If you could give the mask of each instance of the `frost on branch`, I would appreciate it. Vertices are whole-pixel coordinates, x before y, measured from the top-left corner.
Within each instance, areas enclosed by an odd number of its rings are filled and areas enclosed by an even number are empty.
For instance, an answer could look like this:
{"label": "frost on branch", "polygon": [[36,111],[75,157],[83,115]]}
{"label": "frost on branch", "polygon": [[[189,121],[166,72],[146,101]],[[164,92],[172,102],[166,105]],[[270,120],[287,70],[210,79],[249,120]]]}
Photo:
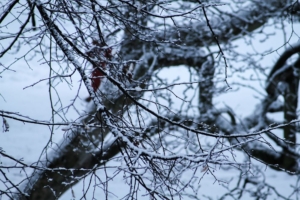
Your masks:
{"label": "frost on branch", "polygon": [[[49,122],[31,118],[24,114],[0,111],[0,116],[6,120],[45,126],[49,129],[49,138],[37,161],[29,161],[24,154],[24,160],[14,158],[1,150],[0,154],[15,165],[0,166],[1,180],[5,187],[0,186],[0,193],[11,199],[57,199],[70,190],[72,198],[87,199],[98,198],[97,194],[104,198],[138,199],[144,197],[153,199],[202,198],[202,181],[209,177],[215,182],[226,185],[229,192],[223,195],[225,199],[229,194],[235,199],[241,199],[251,195],[258,199],[265,199],[265,193],[258,189],[279,192],[262,176],[270,168],[292,174],[296,178],[299,171],[299,152],[297,144],[298,125],[298,86],[299,78],[296,72],[299,67],[299,44],[285,38],[280,40],[274,27],[279,27],[284,33],[291,32],[293,37],[299,34],[294,26],[298,19],[299,4],[289,0],[240,1],[222,2],[175,1],[171,3],[163,1],[64,1],[13,1],[1,2],[0,22],[2,46],[0,58],[13,54],[17,59],[2,66],[1,77],[12,71],[19,74],[17,62],[24,62],[20,66],[41,64],[49,69],[49,77],[38,78],[46,82],[50,105],[44,107],[51,108]],[[275,34],[277,46],[285,45],[275,51],[279,54],[271,61],[265,63],[266,48]],[[71,101],[65,102],[65,95],[58,84],[66,84],[74,93]],[[5,175],[10,170],[17,170],[26,177],[19,182]],[[115,180],[122,185],[127,193],[120,197],[111,187]],[[86,91],[91,101],[83,111],[81,107],[82,90]],[[232,170],[235,175],[232,181],[237,181],[236,187],[232,189],[227,178],[219,174],[227,174]],[[63,129],[62,141],[58,143],[51,138]],[[293,190],[289,198],[298,197],[297,182],[293,182]],[[248,96],[254,94],[257,107]],[[3,128],[7,130],[8,124],[3,120]],[[273,118],[274,113],[278,113],[282,118]],[[244,111],[246,105],[251,111]]]}

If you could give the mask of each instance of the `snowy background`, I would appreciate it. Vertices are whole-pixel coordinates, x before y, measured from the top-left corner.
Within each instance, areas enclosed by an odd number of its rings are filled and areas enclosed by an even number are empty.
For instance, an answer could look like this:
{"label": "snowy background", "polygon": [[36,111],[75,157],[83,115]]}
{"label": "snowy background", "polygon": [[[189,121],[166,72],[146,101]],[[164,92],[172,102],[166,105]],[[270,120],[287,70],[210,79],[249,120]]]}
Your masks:
{"label": "snowy background", "polygon": [[[7,72],[1,79],[0,91],[2,95],[0,109],[20,113],[34,119],[50,120],[51,116],[51,109],[49,101],[48,84],[44,82],[38,83],[34,87],[24,88],[48,76],[48,69],[41,66],[36,66],[31,69],[27,66],[21,64],[16,68],[17,72]],[[65,133],[61,128],[55,129],[53,136],[48,126],[25,123],[7,119],[10,126],[9,132],[0,132],[0,147],[8,154],[18,159],[22,158],[25,163],[30,164],[36,162],[51,136],[53,143],[58,143],[63,138]],[[222,170],[216,170],[215,174],[220,180],[224,180],[224,183],[216,182],[215,178],[209,174],[205,174],[199,185],[199,198],[210,197],[214,199],[229,191],[225,187],[231,188],[235,186],[239,173],[235,170],[231,169],[226,171]],[[257,100],[253,91],[248,89],[222,96],[216,99],[220,104],[224,103],[231,106],[240,116],[246,116],[252,112]],[[292,190],[291,184],[295,184],[296,178],[283,172],[275,171],[262,165],[260,165],[265,171],[266,178],[267,182],[275,187],[283,195],[289,195]],[[114,192],[115,195],[110,195],[108,199],[120,199],[127,194],[129,188],[124,179],[123,174],[114,175],[117,170],[108,168],[107,172],[111,176],[115,176],[109,184],[110,191]],[[60,94],[60,97],[67,106],[73,98],[79,86],[79,76],[73,76],[72,81],[73,89],[61,84],[56,87]],[[8,178],[16,183],[26,178],[26,174],[22,171],[17,169],[5,171]],[[79,199],[82,195],[87,187],[90,177],[85,178],[85,185],[81,182],[72,188],[75,199]],[[96,199],[102,199],[103,191],[98,189],[95,192],[92,187],[88,193],[87,199],[92,199],[93,194]],[[0,162],[4,165],[11,166],[15,164],[12,160],[0,157]],[[70,119],[76,119],[79,115],[71,108],[67,114]],[[77,99],[76,106],[81,111],[85,109],[87,104]],[[59,199],[74,199],[70,189]],[[168,76],[176,75],[178,68],[167,70]],[[83,87],[80,91],[80,97],[84,98],[88,96],[86,91]],[[116,166],[119,164],[111,162],[107,165]],[[0,189],[5,190],[4,184],[0,183]],[[100,177],[103,171],[99,170],[98,174]],[[266,57],[273,59],[271,57],[276,58],[276,55]],[[147,196],[140,199],[149,199]],[[181,81],[185,81],[181,76]],[[32,170],[28,170],[29,175]],[[2,174],[0,179],[3,180]],[[229,82],[233,80],[229,78]]]}
{"label": "snowy background", "polygon": [[[41,65],[34,59],[27,63],[23,60],[20,61],[7,71],[0,76],[0,110],[16,112],[34,119],[45,120],[50,120],[52,115],[49,99],[49,86],[46,81],[37,82],[49,76],[49,70],[47,66]],[[7,119],[10,126],[9,132],[0,132],[0,147],[5,153],[18,159],[22,159],[25,163],[31,164],[37,161],[40,156],[42,151],[50,139],[53,141],[53,145],[62,140],[65,134],[61,127],[54,130],[54,134],[51,134],[51,127],[20,122],[11,119]],[[199,184],[200,186],[198,194],[199,199],[205,199],[206,196],[215,199],[228,191],[226,187],[231,188],[235,186],[237,179],[239,175],[236,170],[231,169],[226,171],[217,169],[215,174],[220,180],[224,180],[224,183],[216,182],[214,177],[210,174],[206,174]],[[216,98],[216,105],[230,105],[241,118],[250,115],[258,101],[259,94],[250,89],[245,88],[235,92],[228,91],[228,93]],[[267,182],[273,186],[283,195],[289,195],[293,189],[291,185],[296,183],[296,177],[288,175],[287,173],[275,171],[260,164],[258,164],[265,172]],[[88,96],[87,92],[84,86],[79,89],[79,86],[80,77],[76,74],[68,80],[70,84],[61,83],[56,86],[56,90],[65,106],[69,105],[78,91],[79,90],[79,97],[83,99]],[[115,169],[108,168],[107,173],[115,177],[109,184],[109,189],[116,195],[110,195],[108,199],[121,199],[128,191],[128,186],[125,181],[122,173],[115,175]],[[276,49],[284,44],[282,32],[277,31],[275,36],[266,41],[261,46],[259,38],[255,39],[257,43],[253,45],[262,52]],[[82,195],[87,187],[90,177],[86,177],[83,181],[79,183],[63,195],[60,199],[80,199]],[[188,80],[188,71],[184,68],[169,68],[162,71],[159,75],[165,78],[175,79],[178,75],[178,70],[180,70],[180,81],[184,82]],[[26,178],[24,171],[16,169],[7,169],[5,172],[7,177],[15,183],[17,183]],[[271,67],[278,57],[285,48],[282,48],[277,51],[264,56],[263,63],[266,67]],[[96,199],[102,199],[103,195],[102,189],[94,191],[92,187],[88,193],[86,199],[92,199],[93,194]],[[18,54],[13,54],[1,58],[0,62],[5,65],[14,61]],[[76,108],[81,112],[86,109],[87,104],[82,100],[78,99],[75,102]],[[240,51],[252,51],[250,47],[242,40],[234,42],[239,45]],[[0,156],[0,165],[13,166],[16,162]],[[78,115],[75,110],[71,108],[66,115],[69,119],[77,119]],[[231,72],[229,68],[228,73],[229,77],[228,80],[229,84],[233,82],[242,82],[243,80],[230,76]],[[251,82],[251,85],[264,93],[261,82]],[[292,44],[298,41],[298,37],[293,36],[289,43]],[[5,185],[0,182],[0,190],[6,190]],[[282,119],[282,115],[278,114],[273,116],[277,119]],[[107,164],[113,166],[119,164],[114,161]],[[174,92],[180,94],[180,87],[176,90],[176,86]],[[300,26],[294,26],[294,30],[300,30]],[[99,170],[97,175],[101,176],[103,171]],[[0,180],[4,180],[3,174],[0,174]],[[149,199],[147,196],[143,196],[139,199]],[[23,54],[27,48],[23,48]],[[243,74],[247,77],[251,74]],[[239,159],[243,155],[237,155]],[[31,170],[26,171],[29,175]],[[274,198],[277,196],[273,192]],[[35,82],[37,84],[31,87]],[[0,196],[0,199],[6,199]]]}

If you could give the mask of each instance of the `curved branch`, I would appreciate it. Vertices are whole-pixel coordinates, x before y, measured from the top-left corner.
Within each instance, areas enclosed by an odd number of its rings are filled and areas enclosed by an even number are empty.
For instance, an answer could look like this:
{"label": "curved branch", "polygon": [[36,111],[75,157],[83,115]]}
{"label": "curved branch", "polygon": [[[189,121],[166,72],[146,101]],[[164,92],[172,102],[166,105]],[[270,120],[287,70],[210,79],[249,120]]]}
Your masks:
{"label": "curved branch", "polygon": [[[20,26],[20,29],[16,35],[13,40],[7,48],[0,52],[0,58],[4,56],[14,45],[17,41],[23,32],[30,19],[34,14],[33,15],[34,10],[34,6],[30,7],[30,12],[28,14],[27,18],[24,23]],[[6,12],[3,17],[7,16],[6,15],[5,16]],[[9,9],[13,9],[11,8],[13,7],[9,8]]]}
{"label": "curved branch", "polygon": [[[210,24],[215,33],[219,43],[222,43],[234,40],[259,28],[267,22],[270,18],[275,17],[280,13],[280,14],[284,11],[288,10],[290,6],[293,2],[289,0],[284,0],[280,1],[276,0],[266,0],[262,1],[253,3],[246,7],[240,8],[237,12],[225,13],[224,17],[210,19]],[[215,39],[212,34],[211,30],[206,27],[206,21],[204,22],[192,23],[188,26],[191,28],[181,28],[177,27],[157,35],[154,40],[158,42],[170,42],[178,44],[183,44],[187,46],[191,46],[202,47],[209,46],[215,44]],[[153,41],[153,38],[148,40]]]}

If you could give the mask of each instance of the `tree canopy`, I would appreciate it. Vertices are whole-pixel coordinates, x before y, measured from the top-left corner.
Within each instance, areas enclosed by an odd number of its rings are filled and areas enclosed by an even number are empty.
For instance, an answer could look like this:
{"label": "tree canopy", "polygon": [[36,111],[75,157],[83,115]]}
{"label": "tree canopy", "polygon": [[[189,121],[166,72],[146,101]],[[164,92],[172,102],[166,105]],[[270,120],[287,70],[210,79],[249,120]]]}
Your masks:
{"label": "tree canopy", "polygon": [[[52,117],[47,120],[32,118],[29,114],[5,109],[5,94],[0,86],[1,103],[0,114],[2,121],[3,132],[9,132],[13,127],[9,122],[16,121],[49,127],[49,139],[38,160],[32,163],[10,155],[0,145],[0,197],[11,199],[57,199],[76,184],[88,176],[92,177],[89,185],[79,198],[85,199],[87,191],[102,190],[106,197],[93,197],[103,199],[114,193],[107,185],[114,178],[105,174],[110,162],[114,162],[115,166],[109,166],[124,176],[124,183],[130,187],[124,199],[138,199],[142,192],[151,199],[198,198],[199,184],[206,173],[213,175],[216,181],[222,182],[215,172],[236,169],[237,186],[228,190],[220,199],[239,199],[249,195],[256,199],[266,199],[272,195],[284,199],[293,199],[299,195],[299,181],[293,184],[294,190],[287,196],[281,195],[276,188],[259,177],[265,173],[258,165],[299,177],[298,113],[299,70],[300,66],[299,19],[300,2],[288,0],[241,1],[237,0],[198,1],[194,0],[169,1],[161,0],[89,0],[85,1],[75,0],[5,0],[0,3],[0,79],[13,72],[16,80],[24,67],[33,67],[36,63],[49,72],[47,77],[39,77],[24,87],[34,90],[40,84],[47,84]],[[257,97],[258,105],[248,108],[253,112],[241,116],[232,103],[247,104],[247,99],[241,96],[249,91]],[[27,176],[17,183],[5,175],[12,169],[17,169]],[[66,103],[62,98],[64,91],[57,89],[61,84],[73,89],[72,101]],[[53,142],[52,135],[59,130],[65,131],[61,143]],[[278,54],[273,63],[265,62],[266,56]],[[219,99],[228,94],[235,99],[226,98],[221,105]],[[85,103],[85,110],[78,110],[78,104]],[[79,84],[73,82],[77,76]],[[274,113],[279,113],[281,117],[275,117]],[[270,44],[275,38],[276,44]],[[83,90],[87,96],[81,96]],[[1,163],[1,157],[6,161]]]}

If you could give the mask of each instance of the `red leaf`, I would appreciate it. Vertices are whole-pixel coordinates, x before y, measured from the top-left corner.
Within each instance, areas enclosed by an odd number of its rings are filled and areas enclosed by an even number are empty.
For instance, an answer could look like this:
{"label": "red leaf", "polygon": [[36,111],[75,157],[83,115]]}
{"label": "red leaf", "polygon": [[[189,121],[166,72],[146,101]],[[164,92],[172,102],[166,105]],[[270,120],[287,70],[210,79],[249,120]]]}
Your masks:
{"label": "red leaf", "polygon": [[101,69],[95,68],[92,73],[91,82],[92,80],[92,86],[94,90],[94,92],[97,91],[97,90],[99,87],[102,79],[104,75],[100,70]]}

